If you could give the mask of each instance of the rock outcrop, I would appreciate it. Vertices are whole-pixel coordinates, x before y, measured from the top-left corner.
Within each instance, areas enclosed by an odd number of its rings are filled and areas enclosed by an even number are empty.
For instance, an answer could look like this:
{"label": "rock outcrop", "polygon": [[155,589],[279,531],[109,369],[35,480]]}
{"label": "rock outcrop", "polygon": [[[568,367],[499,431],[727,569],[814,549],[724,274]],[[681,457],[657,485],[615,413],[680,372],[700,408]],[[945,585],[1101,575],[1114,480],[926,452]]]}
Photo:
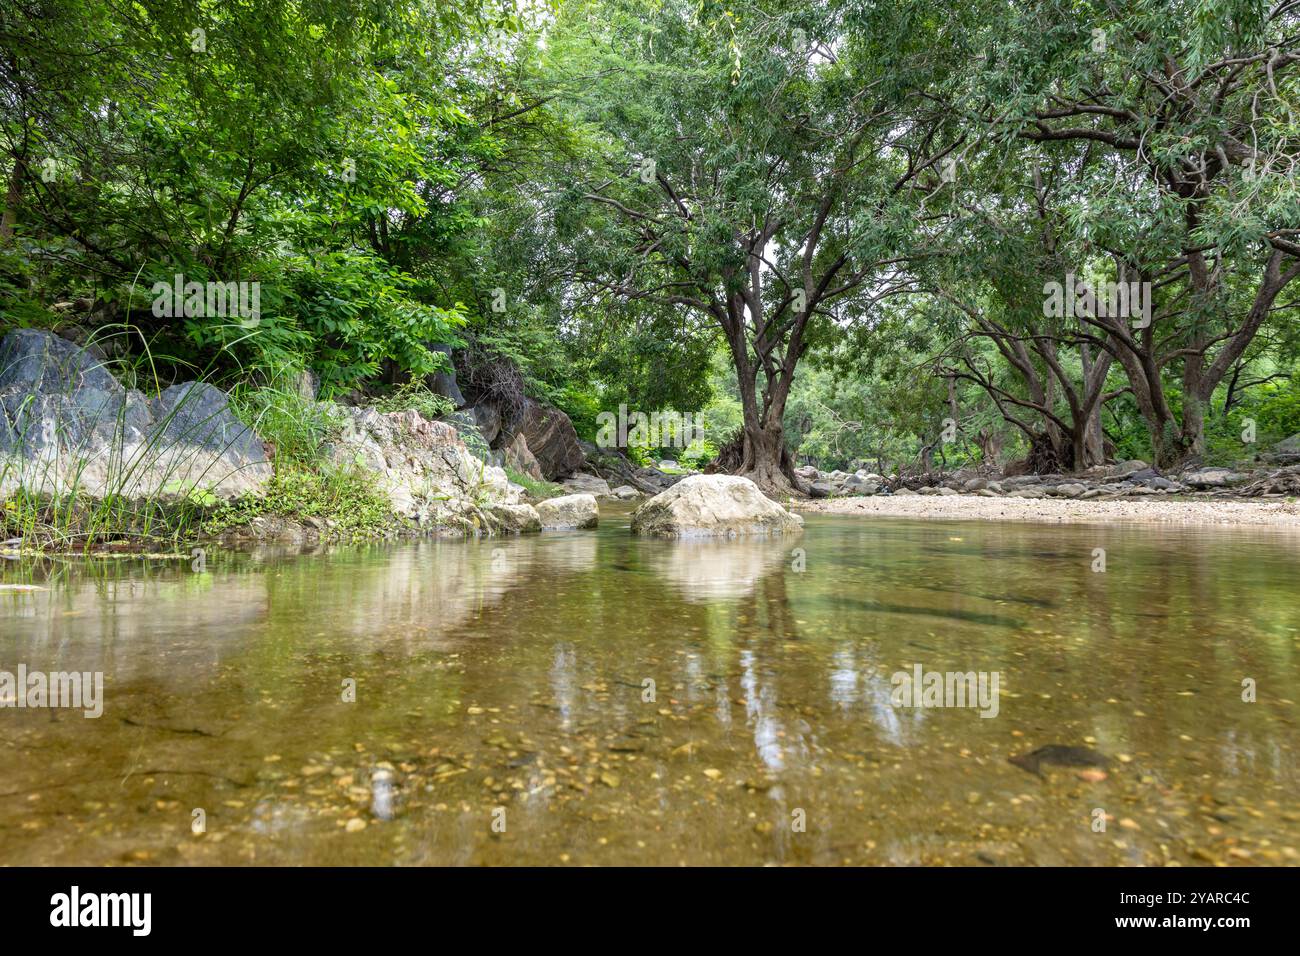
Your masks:
{"label": "rock outcrop", "polygon": [[575,430],[567,415],[558,409],[530,399],[526,403],[517,420],[507,434],[504,430],[498,438],[498,447],[505,447],[518,436],[522,436],[528,449],[538,462],[545,479],[553,481],[572,475],[584,466],[585,459]]}
{"label": "rock outcrop", "polygon": [[522,434],[516,434],[503,450],[504,454],[504,464],[512,469],[533,479],[539,481],[544,480],[545,476],[542,467],[529,448]]}
{"label": "rock outcrop", "polygon": [[259,491],[273,472],[262,441],[232,414],[225,393],[210,384],[189,382],[171,386],[152,400],[121,385],[93,351],[42,330],[12,330],[0,344],[0,495],[19,487],[35,493],[60,494],[74,492],[97,498],[113,495],[129,498],[200,494],[223,498]]}
{"label": "rock outcrop", "polygon": [[356,465],[371,471],[391,502],[394,513],[442,532],[473,534],[509,534],[540,530],[540,520],[532,507],[520,502],[519,488],[510,483],[504,470],[474,457],[453,424],[427,420],[414,410],[384,413],[368,408],[336,406],[335,411],[346,423],[339,439],[328,446],[328,453],[337,465]]}
{"label": "rock outcrop", "polygon": [[691,475],[642,504],[632,515],[631,529],[635,534],[670,537],[728,537],[798,533],[803,528],[801,519],[765,496],[752,481],[741,476],[716,475]]}
{"label": "rock outcrop", "polygon": [[589,494],[574,494],[541,501],[536,506],[543,530],[588,529],[597,527],[599,514],[595,497]]}

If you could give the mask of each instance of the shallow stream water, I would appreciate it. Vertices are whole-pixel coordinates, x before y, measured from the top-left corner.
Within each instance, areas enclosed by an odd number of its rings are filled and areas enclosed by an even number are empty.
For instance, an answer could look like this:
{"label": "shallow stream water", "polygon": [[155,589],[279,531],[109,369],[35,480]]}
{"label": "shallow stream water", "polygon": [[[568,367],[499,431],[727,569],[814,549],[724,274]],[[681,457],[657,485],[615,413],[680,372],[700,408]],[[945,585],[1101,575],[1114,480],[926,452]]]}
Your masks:
{"label": "shallow stream water", "polygon": [[[478,542],[440,541],[327,549],[314,553],[209,553],[202,572],[186,561],[0,561],[0,585],[33,584],[45,590],[0,590],[0,670],[103,672],[103,715],[93,720],[72,709],[0,709],[0,862],[7,864],[1167,864],[1295,864],[1300,862],[1300,599],[1300,536],[1253,530],[905,521],[812,515],[799,539],[708,543],[637,540],[627,532],[627,513],[606,508],[600,530]],[[894,673],[998,673],[996,716],[971,706],[896,706]],[[1006,760],[1051,743],[1089,748],[1106,758],[1105,768],[1043,765],[1041,778]]]}

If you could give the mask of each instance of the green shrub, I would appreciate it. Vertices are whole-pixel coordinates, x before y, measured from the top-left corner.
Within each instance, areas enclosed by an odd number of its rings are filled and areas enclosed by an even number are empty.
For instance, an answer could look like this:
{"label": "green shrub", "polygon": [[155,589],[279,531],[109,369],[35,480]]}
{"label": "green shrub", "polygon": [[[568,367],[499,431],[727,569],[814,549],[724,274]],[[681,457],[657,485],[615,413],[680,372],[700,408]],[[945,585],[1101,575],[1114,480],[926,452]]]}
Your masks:
{"label": "green shrub", "polygon": [[524,487],[529,497],[535,500],[540,500],[560,496],[566,493],[565,489],[561,485],[547,481],[534,479],[507,466],[504,469],[509,480]]}
{"label": "green shrub", "polygon": [[217,534],[230,529],[247,525],[259,516],[276,515],[300,520],[313,519],[327,523],[331,529],[343,534],[359,536],[378,534],[393,527],[395,522],[387,496],[375,487],[374,474],[355,466],[306,468],[292,466],[279,469],[268,483],[262,496],[246,495],[222,506],[204,523],[203,530],[209,534]]}
{"label": "green shrub", "polygon": [[374,401],[371,406],[377,411],[384,413],[413,409],[426,419],[435,420],[456,410],[455,402],[447,397],[434,393],[419,380],[413,380],[395,388],[392,392]]}

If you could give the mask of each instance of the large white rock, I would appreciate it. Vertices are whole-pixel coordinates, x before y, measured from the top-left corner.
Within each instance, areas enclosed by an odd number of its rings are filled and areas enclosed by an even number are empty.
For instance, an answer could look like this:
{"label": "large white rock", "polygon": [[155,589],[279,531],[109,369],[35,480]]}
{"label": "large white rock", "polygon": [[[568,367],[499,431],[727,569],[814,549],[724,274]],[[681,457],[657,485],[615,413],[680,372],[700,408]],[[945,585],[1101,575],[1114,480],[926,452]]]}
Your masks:
{"label": "large white rock", "polygon": [[720,475],[695,475],[685,478],[641,505],[632,515],[631,530],[636,534],[672,537],[728,537],[796,533],[802,530],[801,519],[764,495],[753,482],[740,476]]}
{"label": "large white rock", "polygon": [[414,520],[419,525],[447,533],[501,535],[540,531],[540,520],[534,508],[519,501],[521,489],[510,482],[503,469],[476,459],[452,425],[425,420],[416,410],[381,413],[369,408],[335,406],[336,413],[346,418],[342,436],[327,449],[337,465],[357,465],[373,473],[373,484],[387,494],[394,513]]}
{"label": "large white rock", "polygon": [[589,494],[575,494],[539,501],[535,507],[540,518],[542,530],[580,529],[595,528],[598,523],[598,509],[595,497]]}

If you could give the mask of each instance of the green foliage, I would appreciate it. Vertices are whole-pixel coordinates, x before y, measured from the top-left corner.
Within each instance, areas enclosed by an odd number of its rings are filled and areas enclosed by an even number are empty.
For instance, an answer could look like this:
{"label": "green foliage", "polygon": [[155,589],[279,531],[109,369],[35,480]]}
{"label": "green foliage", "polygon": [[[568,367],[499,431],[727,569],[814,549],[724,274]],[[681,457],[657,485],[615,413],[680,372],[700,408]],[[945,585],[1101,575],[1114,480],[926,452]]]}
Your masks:
{"label": "green foliage", "polygon": [[307,465],[319,462],[323,444],[338,434],[346,420],[328,403],[314,401],[299,394],[293,387],[272,385],[261,386],[241,385],[230,392],[231,411],[273,447],[277,461]]}
{"label": "green foliage", "polygon": [[278,468],[261,496],[246,495],[218,507],[201,527],[205,534],[215,535],[250,524],[255,518],[266,516],[282,516],[298,520],[314,519],[330,532],[355,537],[375,536],[394,529],[396,522],[386,495],[376,487],[372,473],[360,467],[336,467],[320,465],[311,469],[290,465]]}
{"label": "green foliage", "polygon": [[505,471],[510,481],[523,487],[528,497],[534,501],[547,499],[564,495],[566,492],[562,485],[542,480],[535,479],[528,475],[506,466]]}
{"label": "green foliage", "polygon": [[401,411],[412,409],[428,420],[435,420],[455,411],[455,403],[449,398],[432,392],[422,381],[413,380],[397,387],[387,394],[373,401],[370,406],[382,413]]}
{"label": "green foliage", "polygon": [[[445,280],[471,250],[465,239],[478,225],[467,183],[499,154],[500,129],[489,130],[472,117],[499,68],[477,45],[460,41],[518,23],[505,3],[312,0],[303,4],[180,4],[151,0],[124,7],[96,0],[43,0],[0,13],[0,50],[5,56],[6,105],[0,117],[0,170],[10,186],[4,217],[15,226],[11,243],[0,237],[0,307],[8,324],[46,324],[39,310],[53,299],[85,295],[98,301],[89,323],[125,322],[183,367],[220,368],[246,378],[290,365],[316,368],[326,395],[361,387],[387,362],[418,377],[440,367],[428,344],[453,342],[465,312]],[[261,320],[247,325],[228,315],[156,316],[151,309],[151,285],[179,274],[187,281],[253,281],[261,284]]]}

